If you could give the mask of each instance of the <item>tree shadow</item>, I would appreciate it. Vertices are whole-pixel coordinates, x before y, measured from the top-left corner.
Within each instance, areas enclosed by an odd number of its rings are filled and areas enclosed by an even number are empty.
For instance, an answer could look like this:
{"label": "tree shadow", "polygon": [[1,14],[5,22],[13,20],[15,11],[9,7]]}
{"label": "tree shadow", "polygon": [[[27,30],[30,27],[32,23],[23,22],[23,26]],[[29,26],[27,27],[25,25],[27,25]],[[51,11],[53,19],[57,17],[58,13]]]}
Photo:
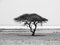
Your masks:
{"label": "tree shadow", "polygon": [[40,36],[43,37],[48,35],[34,35],[36,36]]}
{"label": "tree shadow", "polygon": [[[34,37],[43,37],[48,35],[43,35],[45,34],[41,35],[43,34],[39,35],[34,35]],[[25,35],[17,34],[17,36],[33,36],[31,35]]]}

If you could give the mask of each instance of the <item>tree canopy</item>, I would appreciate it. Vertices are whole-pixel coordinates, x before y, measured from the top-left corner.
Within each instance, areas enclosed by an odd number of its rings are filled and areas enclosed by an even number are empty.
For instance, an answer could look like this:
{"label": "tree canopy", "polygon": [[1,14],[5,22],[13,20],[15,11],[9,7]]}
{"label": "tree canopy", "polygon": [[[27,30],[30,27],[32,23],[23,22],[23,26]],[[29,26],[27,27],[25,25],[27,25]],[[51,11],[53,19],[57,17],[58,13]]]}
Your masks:
{"label": "tree canopy", "polygon": [[40,23],[41,22],[45,22],[49,20],[45,18],[44,18],[37,14],[33,13],[31,14],[24,14],[14,19],[15,20],[18,22],[20,21],[24,22],[25,21],[32,22],[36,22]]}

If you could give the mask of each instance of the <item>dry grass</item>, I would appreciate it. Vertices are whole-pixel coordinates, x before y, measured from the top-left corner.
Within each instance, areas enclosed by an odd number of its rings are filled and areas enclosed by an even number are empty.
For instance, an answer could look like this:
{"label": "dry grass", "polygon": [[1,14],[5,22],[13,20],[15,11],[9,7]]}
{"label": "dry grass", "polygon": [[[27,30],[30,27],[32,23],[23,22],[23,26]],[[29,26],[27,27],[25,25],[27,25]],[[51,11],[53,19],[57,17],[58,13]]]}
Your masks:
{"label": "dry grass", "polygon": [[24,33],[26,34],[20,33],[0,33],[0,45],[60,45],[60,33],[56,33],[48,34],[38,34],[40,35],[36,34],[36,36],[31,36],[31,34],[28,34]]}

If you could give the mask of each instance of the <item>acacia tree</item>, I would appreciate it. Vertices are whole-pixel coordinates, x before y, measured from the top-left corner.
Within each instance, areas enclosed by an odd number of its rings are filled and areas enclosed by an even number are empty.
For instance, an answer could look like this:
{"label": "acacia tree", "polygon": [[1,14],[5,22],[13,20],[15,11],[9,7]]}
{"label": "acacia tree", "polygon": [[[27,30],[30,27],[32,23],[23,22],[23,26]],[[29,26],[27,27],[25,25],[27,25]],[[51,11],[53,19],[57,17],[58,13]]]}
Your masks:
{"label": "acacia tree", "polygon": [[[32,36],[36,35],[35,34],[36,29],[37,27],[38,22],[39,23],[43,24],[41,23],[46,22],[49,20],[47,19],[42,17],[37,14],[33,13],[31,14],[24,14],[16,18],[14,18],[15,21],[20,22],[24,22],[24,25],[28,25],[29,29],[30,27],[30,32],[32,32]],[[33,24],[35,27],[33,30],[31,24]]]}

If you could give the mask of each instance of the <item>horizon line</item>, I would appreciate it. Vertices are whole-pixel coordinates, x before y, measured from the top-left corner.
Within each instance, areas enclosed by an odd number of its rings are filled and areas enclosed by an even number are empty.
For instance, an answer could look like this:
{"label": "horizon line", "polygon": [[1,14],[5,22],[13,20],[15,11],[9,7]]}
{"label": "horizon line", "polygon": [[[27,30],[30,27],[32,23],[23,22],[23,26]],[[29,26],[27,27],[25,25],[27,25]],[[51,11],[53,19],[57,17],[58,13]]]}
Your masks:
{"label": "horizon line", "polygon": [[[20,29],[24,28],[25,29],[29,29],[29,27],[25,26],[0,26],[0,29],[4,28],[7,29]],[[42,29],[43,28],[44,29],[49,28],[47,29],[52,29],[59,28],[60,30],[60,26],[38,26],[37,29],[40,29],[38,28]]]}

